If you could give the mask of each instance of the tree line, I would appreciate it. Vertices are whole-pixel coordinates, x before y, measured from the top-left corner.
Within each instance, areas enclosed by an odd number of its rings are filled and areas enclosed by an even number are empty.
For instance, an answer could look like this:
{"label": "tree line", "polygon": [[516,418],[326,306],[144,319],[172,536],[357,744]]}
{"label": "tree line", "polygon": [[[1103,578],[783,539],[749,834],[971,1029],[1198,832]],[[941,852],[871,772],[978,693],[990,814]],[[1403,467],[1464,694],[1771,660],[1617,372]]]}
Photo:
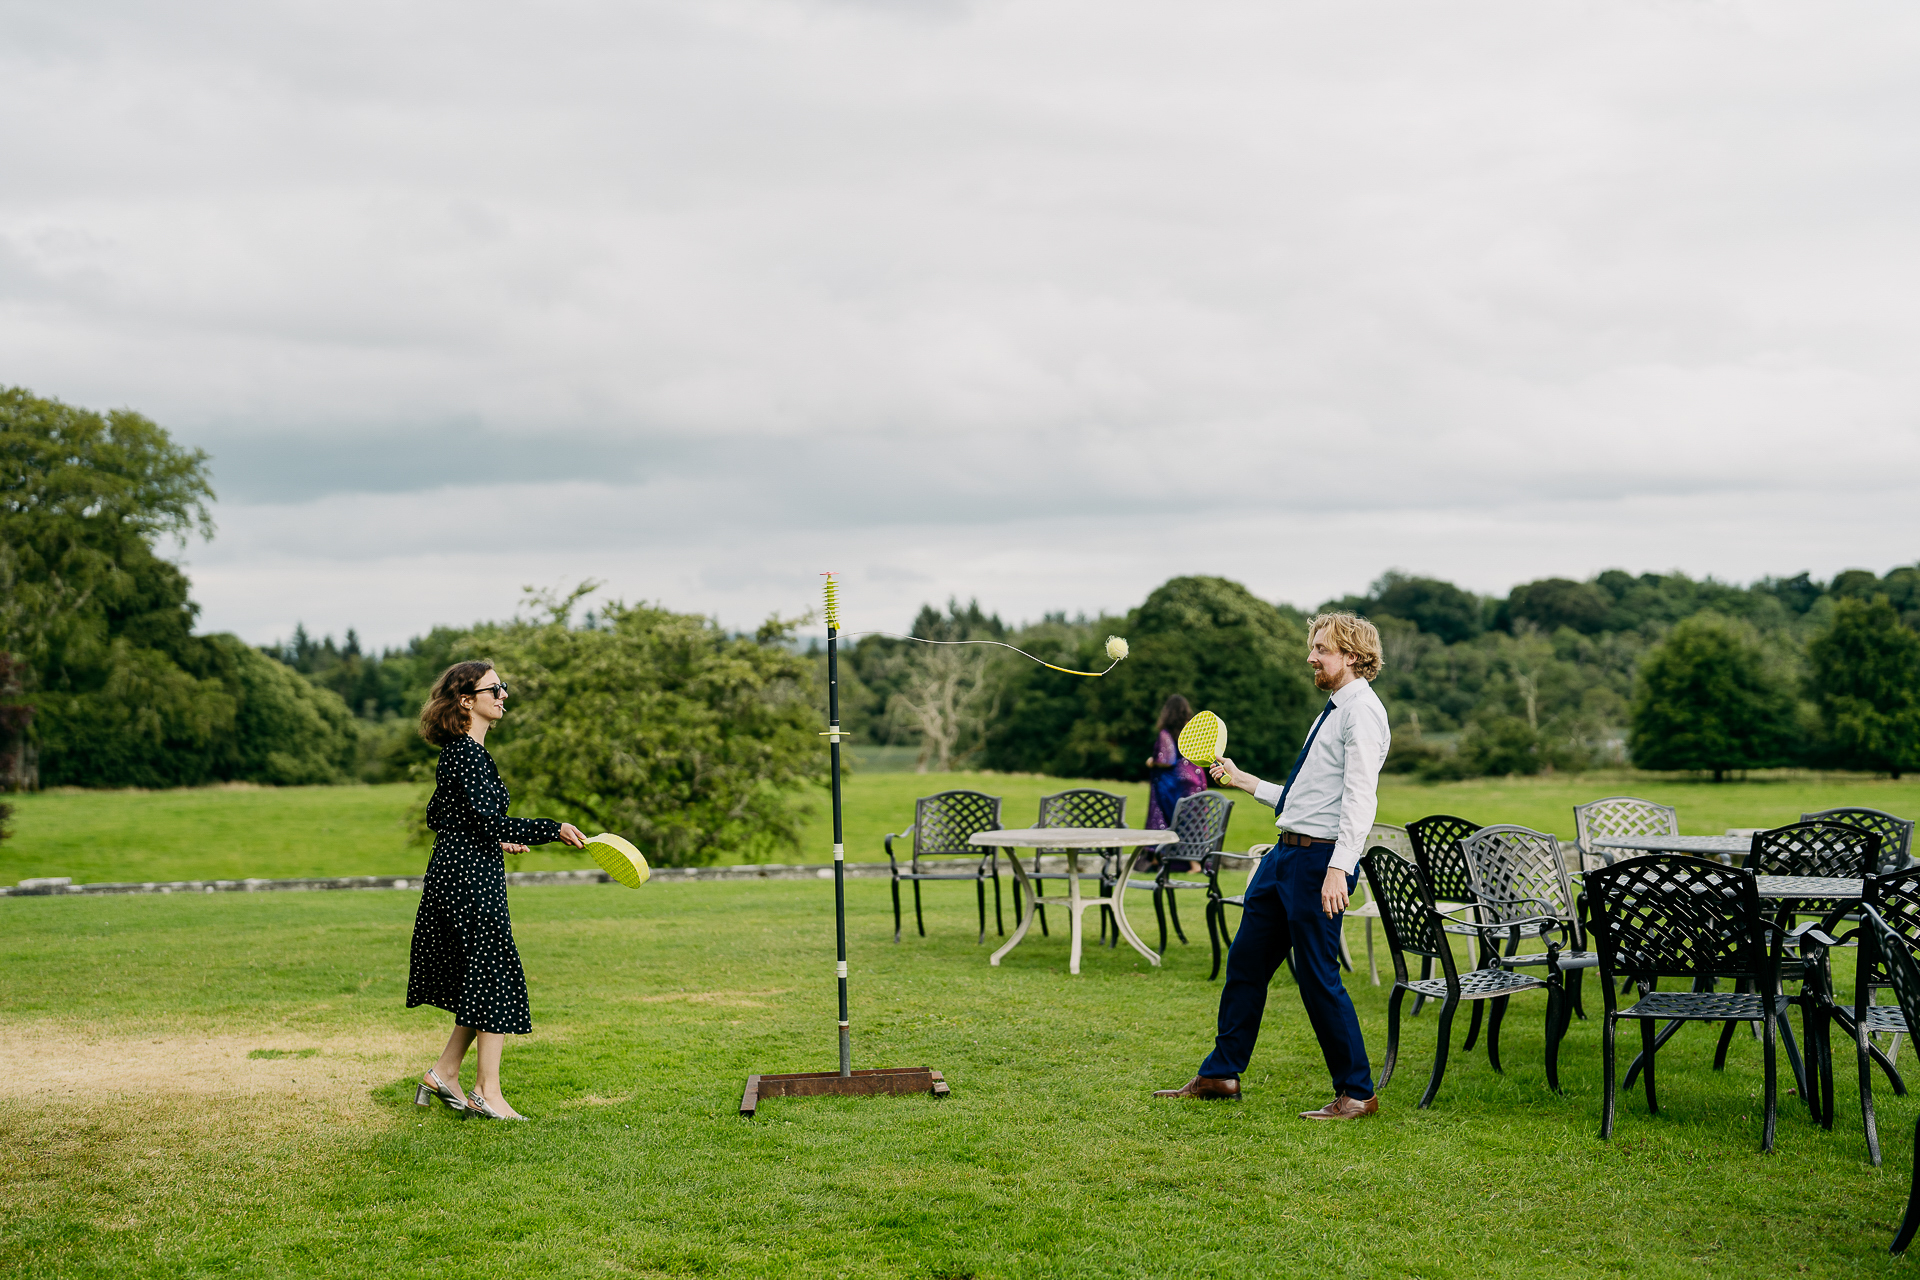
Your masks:
{"label": "tree line", "polygon": [[[825,761],[812,726],[824,710],[824,657],[793,640],[800,619],[771,619],[753,635],[729,634],[708,618],[593,598],[591,583],[563,598],[532,594],[513,620],[436,629],[383,653],[364,651],[355,633],[254,647],[231,635],[198,635],[187,576],[162,551],[212,529],[208,459],[131,410],[99,414],[3,387],[0,394],[0,786],[172,787],[228,781],[287,784],[428,779],[435,755],[414,729],[432,679],[459,658],[496,661],[520,700],[491,741],[519,799],[583,824],[623,832],[668,863],[709,861],[719,850],[787,847]],[[1804,574],[1739,586],[1675,575],[1603,573],[1585,582],[1550,577],[1486,598],[1439,580],[1389,572],[1362,595],[1326,602],[1373,618],[1383,633],[1387,666],[1377,685],[1394,721],[1392,769],[1432,778],[1577,769],[1621,759],[1646,768],[1713,772],[1793,765],[1900,771],[1920,765],[1920,567],[1850,571],[1821,583]],[[1000,639],[1065,668],[1100,670],[1107,635],[1127,636],[1132,656],[1097,680],[1053,671],[998,648],[933,647],[876,635],[845,646],[842,715],[860,743],[912,748],[924,769],[970,767],[1118,780],[1142,776],[1159,705],[1176,691],[1228,720],[1234,757],[1258,773],[1283,776],[1320,702],[1304,666],[1306,612],[1220,577],[1173,578],[1123,616],[1046,616],[1016,628],[972,605],[923,606],[911,629],[921,639]]]}
{"label": "tree line", "polygon": [[[1607,571],[1583,583],[1555,577],[1517,586],[1505,598],[1479,596],[1444,581],[1389,572],[1364,594],[1326,602],[1319,609],[1349,609],[1373,620],[1382,633],[1386,667],[1376,684],[1395,728],[1388,769],[1434,779],[1581,769],[1607,763],[1714,774],[1787,765],[1900,773],[1920,763],[1920,567],[1901,567],[1883,575],[1852,569],[1823,584],[1804,574],[1738,586],[1687,577]],[[1141,777],[1159,701],[1177,691],[1228,720],[1235,757],[1258,773],[1284,772],[1320,700],[1305,673],[1303,610],[1260,600],[1239,583],[1191,576],[1167,582],[1126,615],[1073,620],[1057,615],[1014,629],[974,605],[922,608],[911,633],[924,639],[991,639],[1013,644],[1059,665],[1089,669],[1109,632],[1128,636],[1134,656],[1099,681],[1061,675],[996,649],[936,648],[878,636],[862,639],[850,654],[842,701],[865,741],[919,746],[922,766],[941,770],[965,761],[986,768],[1129,780]]]}

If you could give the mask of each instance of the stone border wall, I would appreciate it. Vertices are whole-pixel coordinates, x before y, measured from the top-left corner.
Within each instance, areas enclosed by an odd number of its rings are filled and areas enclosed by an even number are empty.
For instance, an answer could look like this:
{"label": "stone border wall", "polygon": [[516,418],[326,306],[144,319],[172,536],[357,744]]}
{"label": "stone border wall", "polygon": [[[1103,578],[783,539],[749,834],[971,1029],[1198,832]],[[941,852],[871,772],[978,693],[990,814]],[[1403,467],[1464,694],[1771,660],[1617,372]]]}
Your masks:
{"label": "stone border wall", "polygon": [[[74,884],[69,877],[25,879],[15,886],[0,886],[0,897],[78,895],[351,890],[420,890],[421,876],[354,876],[346,877],[290,879],[199,880],[168,882]],[[759,880],[832,879],[831,865],[750,864],[746,865],[684,868],[661,867],[651,869],[650,883],[670,883]],[[509,886],[572,885],[611,882],[605,870],[507,872]],[[845,870],[849,878],[886,878],[890,872],[888,863],[847,863]]]}

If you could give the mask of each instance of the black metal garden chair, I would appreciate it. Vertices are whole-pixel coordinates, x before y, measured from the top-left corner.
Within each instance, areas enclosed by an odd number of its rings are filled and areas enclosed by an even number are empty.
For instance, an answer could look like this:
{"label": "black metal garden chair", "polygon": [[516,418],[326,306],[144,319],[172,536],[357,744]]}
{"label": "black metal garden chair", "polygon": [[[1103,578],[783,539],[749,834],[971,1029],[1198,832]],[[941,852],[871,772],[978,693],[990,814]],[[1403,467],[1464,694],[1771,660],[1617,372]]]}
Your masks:
{"label": "black metal garden chair", "polygon": [[[1880,957],[1906,1026],[1920,1026],[1920,965],[1916,963],[1906,927],[1897,927],[1871,905],[1863,907],[1863,926],[1871,938],[1870,944]],[[1904,1252],[1920,1227],[1920,1119],[1915,1126],[1915,1162],[1905,1215],[1890,1247],[1891,1252],[1897,1254]]]}
{"label": "black metal garden chair", "polygon": [[[1550,1087],[1559,1092],[1557,1057],[1563,1018],[1560,970],[1550,962],[1544,979],[1492,964],[1460,973],[1444,927],[1463,913],[1478,913],[1483,904],[1440,911],[1421,871],[1384,846],[1373,846],[1361,860],[1393,959],[1396,979],[1389,1000],[1388,1045],[1379,1083],[1384,1089],[1397,1063],[1402,1000],[1409,991],[1441,1002],[1433,1071],[1418,1107],[1430,1106],[1440,1087],[1447,1063],[1453,1015],[1461,1002],[1496,1001],[1488,1027],[1487,1046],[1491,1066],[1500,1072],[1499,1033],[1507,1001],[1515,993],[1545,989],[1548,997],[1544,1028],[1546,1077]],[[1509,911],[1509,923],[1526,928],[1556,926],[1541,903],[1542,915],[1530,919],[1519,914],[1525,902],[1496,903]],[[1406,957],[1408,952],[1440,962],[1441,978],[1409,979]],[[1556,944],[1548,943],[1549,953],[1557,952]]]}
{"label": "black metal garden chair", "polygon": [[[1043,796],[1039,802],[1037,827],[1123,827],[1127,797],[1086,787]],[[1065,849],[1035,848],[1030,879],[1034,881],[1036,911],[1044,936],[1050,936],[1044,903],[1042,880],[1068,880],[1068,870],[1042,871],[1042,856],[1065,856]],[[1101,896],[1106,896],[1118,875],[1123,851],[1118,847],[1077,850],[1079,854],[1097,854],[1101,860],[1099,872],[1080,871],[1081,879],[1098,878]],[[1108,937],[1111,911],[1101,908],[1102,939]],[[1019,885],[1014,884],[1016,920],[1020,917]],[[1111,932],[1116,943],[1119,934],[1116,927]],[[1011,857],[1019,857],[1018,850],[1009,852]]]}
{"label": "black metal garden chair", "polygon": [[[1406,829],[1415,860],[1437,902],[1468,904],[1473,902],[1471,876],[1461,844],[1466,837],[1481,829],[1480,825],[1454,815],[1430,815],[1408,824]],[[1447,933],[1478,938],[1478,930],[1473,926],[1455,921],[1443,926]],[[1470,1049],[1478,1034],[1481,1018],[1481,1007],[1475,1004],[1467,1044]],[[1421,978],[1432,977],[1432,958],[1423,959]],[[1424,1003],[1425,996],[1416,996],[1411,1014],[1418,1017]]]}
{"label": "black metal garden chair", "polygon": [[[979,941],[983,942],[986,918],[985,887],[990,878],[993,884],[996,933],[1003,933],[997,849],[968,844],[969,837],[978,832],[1000,829],[1001,798],[974,791],[954,790],[916,799],[915,822],[908,831],[885,835],[885,846],[891,869],[896,944],[900,941],[902,921],[900,885],[903,880],[912,882],[917,929],[925,937],[920,884],[926,881],[974,881],[979,911]],[[902,870],[893,842],[912,837],[907,870]]]}
{"label": "black metal garden chair", "polygon": [[[1203,867],[1207,876],[1207,915],[1210,937],[1216,934],[1220,941],[1215,947],[1210,981],[1217,979],[1221,968],[1223,947],[1230,947],[1232,936],[1227,927],[1226,908],[1230,906],[1244,909],[1246,893],[1228,894],[1218,880],[1222,872],[1245,864],[1250,877],[1263,857],[1273,848],[1273,844],[1255,844],[1244,854],[1221,851],[1204,860]],[[1291,973],[1292,959],[1290,953],[1286,962]]]}
{"label": "black metal garden chair", "polygon": [[[1829,823],[1801,823],[1754,833],[1744,866],[1755,875],[1858,878],[1875,857],[1878,837],[1870,832]],[[1793,935],[1793,914],[1809,914],[1826,919],[1843,906],[1835,900],[1800,900],[1790,908],[1783,906],[1771,920],[1769,940],[1779,944],[1776,994],[1789,982],[1802,983],[1801,993],[1785,998],[1802,1008],[1805,1021],[1821,1015],[1831,1001],[1818,992],[1804,989],[1808,970]],[[1822,1110],[1820,1080],[1809,1080],[1807,1063],[1787,1021],[1781,1023],[1781,1041],[1800,1096],[1815,1116],[1830,1124]],[[1713,1060],[1714,1070],[1723,1070],[1734,1037],[1743,1021],[1730,1019],[1721,1029]],[[1654,1041],[1655,1050],[1665,1047],[1683,1023],[1677,1020],[1660,1030]],[[1646,1059],[1644,1053],[1630,1065],[1623,1084],[1631,1088]],[[1697,990],[1711,990],[1710,984],[1696,984]]]}
{"label": "black metal garden chair", "polygon": [[[1159,953],[1166,953],[1169,915],[1177,938],[1185,945],[1188,941],[1177,915],[1177,893],[1194,889],[1209,893],[1205,917],[1217,972],[1225,933],[1224,912],[1215,913],[1217,871],[1211,870],[1223,848],[1233,803],[1220,793],[1208,791],[1183,797],[1176,803],[1169,827],[1182,837],[1177,844],[1159,846],[1156,875],[1150,880],[1129,879],[1129,889],[1151,891],[1159,927]],[[1185,864],[1195,865],[1208,880],[1176,880],[1174,867]]]}
{"label": "black metal garden chair", "polygon": [[1871,832],[1881,837],[1879,851],[1873,870],[1875,874],[1885,874],[1902,870],[1912,864],[1911,843],[1915,822],[1880,810],[1868,808],[1838,808],[1801,815],[1801,823],[1836,823]]}
{"label": "black metal garden chair", "polygon": [[[1745,866],[1757,875],[1860,878],[1872,868],[1878,856],[1879,836],[1871,831],[1827,822],[1805,822],[1754,833]],[[1805,982],[1806,965],[1790,935],[1794,922],[1785,908],[1777,914],[1772,926],[1782,931],[1779,982]],[[1788,1029],[1782,1041],[1802,1095],[1820,1114],[1815,1089],[1810,1089],[1805,1065]],[[1825,918],[1852,904],[1831,900],[1799,900],[1791,912]],[[1723,1069],[1727,1053],[1739,1023],[1731,1021],[1722,1028],[1714,1060],[1715,1070]],[[1818,994],[1802,991],[1794,1003],[1822,1002]]]}
{"label": "black metal garden chair", "polygon": [[[1656,1021],[1755,1021],[1762,1023],[1764,1051],[1764,1114],[1762,1151],[1773,1150],[1777,1115],[1776,1030],[1783,1022],[1788,1001],[1779,993],[1776,953],[1768,944],[1768,924],[1751,870],[1680,855],[1655,854],[1588,871],[1584,878],[1605,1003],[1602,1049],[1604,1092],[1601,1138],[1612,1137],[1616,1105],[1616,1028],[1621,1018],[1638,1020],[1642,1032],[1641,1066],[1650,1114],[1658,1111],[1655,1081]],[[1631,1008],[1618,1008],[1617,983],[1630,978],[1640,994]],[[1653,989],[1661,977],[1691,978],[1696,990],[1682,992]],[[1721,979],[1732,979],[1752,989],[1725,992],[1709,989]]]}
{"label": "black metal garden chair", "polygon": [[[1576,895],[1558,837],[1516,825],[1494,825],[1480,829],[1460,842],[1471,874],[1471,888],[1481,908],[1480,923],[1498,930],[1482,937],[1503,947],[1497,956],[1483,956],[1482,964],[1497,963],[1508,968],[1527,968],[1552,964],[1569,977],[1564,1012],[1568,1018],[1581,1010],[1583,971],[1598,966],[1598,954],[1587,948]],[[1557,928],[1565,947],[1551,947],[1545,952],[1520,952],[1521,944],[1535,942]],[[1551,918],[1552,926],[1521,922],[1519,917],[1536,918],[1543,914]],[[1526,904],[1520,907],[1493,905],[1514,902]]]}
{"label": "black metal garden chair", "polygon": [[[1857,937],[1854,1000],[1849,1004],[1830,1003],[1828,1014],[1855,1044],[1863,1127],[1872,1165],[1882,1164],[1872,1086],[1872,1071],[1876,1062],[1887,1075],[1896,1095],[1905,1095],[1907,1088],[1891,1057],[1872,1043],[1873,1034],[1910,1035],[1914,1027],[1900,1004],[1876,1005],[1875,993],[1893,985],[1878,932],[1864,927],[1840,940]],[[1920,866],[1864,878],[1860,920],[1868,909],[1878,913],[1883,927],[1900,936],[1909,951],[1920,946]],[[1823,988],[1830,993],[1833,987],[1814,947],[1805,948],[1811,986],[1816,968]],[[1826,1115],[1830,1128],[1833,1111],[1829,1105]]]}
{"label": "black metal garden chair", "polygon": [[[1371,984],[1379,987],[1380,979],[1374,945],[1373,922],[1379,918],[1378,908],[1368,898],[1368,892],[1363,881],[1356,888],[1355,901],[1350,903],[1346,915],[1347,920],[1363,921]],[[1367,847],[1378,845],[1388,848],[1411,864],[1415,861],[1406,827],[1377,822],[1371,828],[1367,838]],[[1356,968],[1342,932],[1342,958],[1344,966],[1351,972]]]}

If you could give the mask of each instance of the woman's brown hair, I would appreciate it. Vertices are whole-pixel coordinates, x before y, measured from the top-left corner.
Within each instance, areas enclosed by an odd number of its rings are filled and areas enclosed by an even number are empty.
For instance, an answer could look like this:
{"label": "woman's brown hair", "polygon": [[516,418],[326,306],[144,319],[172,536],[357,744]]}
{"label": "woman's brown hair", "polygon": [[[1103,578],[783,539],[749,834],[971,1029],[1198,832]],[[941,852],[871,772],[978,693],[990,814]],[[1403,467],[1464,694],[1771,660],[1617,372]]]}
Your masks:
{"label": "woman's brown hair", "polygon": [[494,670],[493,663],[476,660],[458,663],[448,668],[436,681],[421,714],[420,731],[423,737],[435,746],[444,747],[459,737],[468,733],[471,726],[471,711],[462,705],[461,699],[476,692],[485,676]]}
{"label": "woman's brown hair", "polygon": [[1164,731],[1173,735],[1176,739],[1194,714],[1190,703],[1183,695],[1175,694],[1167,698],[1159,715],[1155,733]]}

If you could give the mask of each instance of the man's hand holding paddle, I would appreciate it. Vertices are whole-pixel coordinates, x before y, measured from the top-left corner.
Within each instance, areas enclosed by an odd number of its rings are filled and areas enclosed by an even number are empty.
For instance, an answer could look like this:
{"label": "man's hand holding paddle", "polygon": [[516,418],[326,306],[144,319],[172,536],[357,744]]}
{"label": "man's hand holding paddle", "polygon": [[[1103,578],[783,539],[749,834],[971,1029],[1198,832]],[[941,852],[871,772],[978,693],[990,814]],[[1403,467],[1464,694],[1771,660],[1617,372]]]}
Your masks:
{"label": "man's hand holding paddle", "polygon": [[1252,794],[1260,780],[1252,775],[1238,769],[1231,758],[1222,758],[1211,767],[1210,773],[1216,783],[1237,788]]}

